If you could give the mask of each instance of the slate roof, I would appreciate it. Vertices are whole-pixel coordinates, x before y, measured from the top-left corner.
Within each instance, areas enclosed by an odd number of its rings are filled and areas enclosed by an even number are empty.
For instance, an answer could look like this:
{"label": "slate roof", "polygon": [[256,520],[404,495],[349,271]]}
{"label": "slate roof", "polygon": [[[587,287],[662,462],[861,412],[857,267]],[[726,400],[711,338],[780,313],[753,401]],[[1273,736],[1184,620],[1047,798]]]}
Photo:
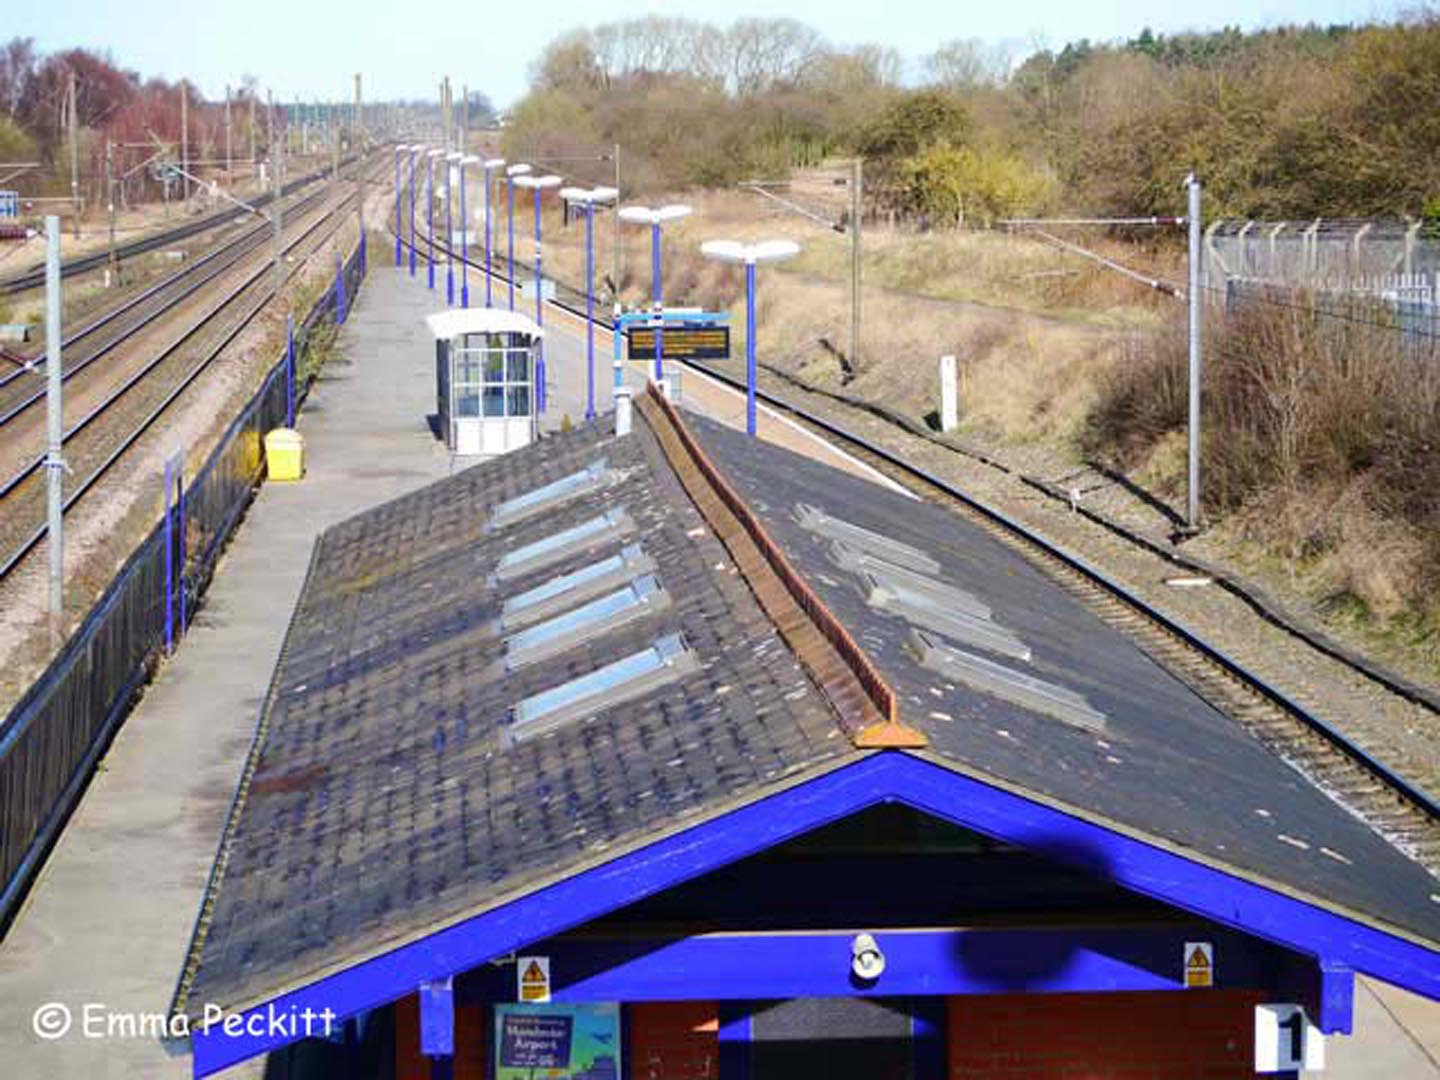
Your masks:
{"label": "slate roof", "polygon": [[[1440,883],[1413,862],[1015,552],[969,521],[935,504],[915,500],[696,416],[686,420],[702,446],[829,607],[858,639],[897,693],[901,721],[924,732],[933,759],[1024,790],[1253,877],[1440,943]],[[1089,731],[966,689],[922,666],[907,641],[911,625],[902,617],[869,606],[859,576],[837,564],[830,539],[802,525],[796,513],[803,504],[922,551],[940,565],[936,578],[960,587],[990,607],[995,621],[1030,647],[1030,661],[1001,658],[1008,666],[1081,693],[1106,719],[1103,733]]]}
{"label": "slate roof", "polygon": [[[317,975],[339,958],[352,961],[494,904],[557,871],[593,860],[621,843],[632,843],[851,751],[829,707],[785,646],[666,465],[647,429],[640,425],[621,440],[588,426],[457,474],[334,526],[319,539],[262,716],[259,738],[227,834],[177,1004],[198,1011],[202,1002],[240,1008]],[[502,598],[639,540],[673,606],[543,662],[506,674],[496,624]],[[501,737],[509,709],[525,697],[634,652],[678,629],[702,662],[699,672],[553,735],[508,746]],[[489,577],[503,553],[615,508],[630,514],[634,533],[498,587]],[[485,530],[490,506],[591,465],[600,457],[620,477],[611,486],[495,532]]]}
{"label": "slate roof", "polygon": [[[640,411],[633,434],[617,439],[602,425],[582,427],[453,476],[332,527],[318,541],[229,822],[175,1004],[195,1016],[205,1003],[241,1010],[605,861],[614,855],[860,757],[829,703],[788,648],[664,457]],[[703,450],[897,693],[900,720],[929,738],[920,755],[1334,908],[1440,943],[1440,908],[1433,879],[1007,547],[956,515],[688,415]],[[988,604],[998,625],[1028,647],[1027,672],[1079,692],[1105,717],[1103,731],[1087,730],[958,686],[919,664],[903,617],[869,606],[857,575],[837,563],[833,544],[800,521],[802,504],[915,548],[933,560],[935,576]],[[503,599],[638,540],[673,603],[538,663],[507,672],[498,620]],[[507,740],[511,709],[524,698],[626,656],[678,631],[699,660],[699,670],[539,739]],[[513,581],[494,578],[503,554],[609,510],[628,514],[634,531]],[[491,512],[501,502],[603,460],[612,477],[604,487],[499,529]]]}

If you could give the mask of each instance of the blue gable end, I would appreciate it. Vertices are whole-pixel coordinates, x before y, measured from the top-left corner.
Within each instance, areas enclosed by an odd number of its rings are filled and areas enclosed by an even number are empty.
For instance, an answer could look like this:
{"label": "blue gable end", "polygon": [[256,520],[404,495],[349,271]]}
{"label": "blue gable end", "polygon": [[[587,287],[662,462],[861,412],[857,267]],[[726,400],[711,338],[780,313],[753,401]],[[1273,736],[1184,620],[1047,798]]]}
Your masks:
{"label": "blue gable end", "polygon": [[[1053,858],[1058,863],[1107,877],[1118,885],[1210,921],[1317,960],[1322,979],[1316,995],[1323,1027],[1346,1031],[1351,972],[1362,972],[1432,998],[1440,998],[1440,957],[1435,948],[1300,898],[1165,849],[906,752],[886,751],[866,756],[636,849],[344,969],[327,973],[247,1012],[241,1021],[275,1012],[329,1009],[344,1018],[382,1005],[544,938],[550,937],[880,803],[901,803],[928,815]],[[236,1021],[234,1037],[217,1029],[192,1035],[195,1076],[204,1076],[291,1041],[262,1024]],[[1098,978],[1113,978],[1101,964]]]}

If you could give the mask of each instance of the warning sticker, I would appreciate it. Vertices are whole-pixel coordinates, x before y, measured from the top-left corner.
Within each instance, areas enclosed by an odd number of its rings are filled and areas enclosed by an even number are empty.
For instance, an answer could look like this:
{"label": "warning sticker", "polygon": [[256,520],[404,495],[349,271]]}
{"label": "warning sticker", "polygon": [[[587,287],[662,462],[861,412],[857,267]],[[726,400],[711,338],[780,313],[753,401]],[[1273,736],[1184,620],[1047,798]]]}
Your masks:
{"label": "warning sticker", "polygon": [[1186,942],[1184,946],[1184,978],[1186,988],[1208,988],[1214,986],[1214,971],[1213,944],[1206,942]]}
{"label": "warning sticker", "polygon": [[533,1003],[546,1003],[551,1000],[550,957],[539,956],[517,957],[518,1001]]}

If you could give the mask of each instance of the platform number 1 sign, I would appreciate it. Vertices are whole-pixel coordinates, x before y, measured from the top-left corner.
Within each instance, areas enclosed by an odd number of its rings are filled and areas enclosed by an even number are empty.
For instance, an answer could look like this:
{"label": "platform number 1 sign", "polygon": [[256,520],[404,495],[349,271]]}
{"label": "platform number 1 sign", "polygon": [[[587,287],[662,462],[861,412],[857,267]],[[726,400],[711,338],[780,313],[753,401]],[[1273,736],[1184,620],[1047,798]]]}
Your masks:
{"label": "platform number 1 sign", "polygon": [[1270,1073],[1298,1070],[1318,1070],[1324,1068],[1324,1036],[1309,1020],[1302,1006],[1290,1004],[1256,1005],[1255,1018],[1255,1072]]}

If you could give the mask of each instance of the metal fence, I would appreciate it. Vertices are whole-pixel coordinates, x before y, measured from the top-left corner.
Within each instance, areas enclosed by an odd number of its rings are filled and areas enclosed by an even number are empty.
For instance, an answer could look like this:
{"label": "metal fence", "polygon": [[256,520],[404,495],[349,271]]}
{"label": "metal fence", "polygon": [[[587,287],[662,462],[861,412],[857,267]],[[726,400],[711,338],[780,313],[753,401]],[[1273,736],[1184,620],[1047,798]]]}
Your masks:
{"label": "metal fence", "polygon": [[1330,220],[1262,222],[1227,219],[1210,223],[1205,232],[1205,284],[1220,290],[1229,278],[1246,278],[1318,289],[1373,292],[1386,283],[1408,278],[1412,284],[1427,281],[1433,288],[1440,280],[1440,234],[1418,221],[1354,220]]}
{"label": "metal fence", "polygon": [[[337,294],[332,286],[316,303],[296,329],[294,354],[283,354],[193,478],[167,494],[165,511],[56,658],[0,725],[0,927],[5,927],[115,732],[172,636],[178,637],[212,575],[223,545],[252,498],[264,470],[263,433],[286,422],[294,401],[302,400],[309,383],[303,378],[292,388],[291,373],[302,361],[318,328],[335,321]],[[347,304],[365,274],[364,250],[359,248],[341,270]]]}

